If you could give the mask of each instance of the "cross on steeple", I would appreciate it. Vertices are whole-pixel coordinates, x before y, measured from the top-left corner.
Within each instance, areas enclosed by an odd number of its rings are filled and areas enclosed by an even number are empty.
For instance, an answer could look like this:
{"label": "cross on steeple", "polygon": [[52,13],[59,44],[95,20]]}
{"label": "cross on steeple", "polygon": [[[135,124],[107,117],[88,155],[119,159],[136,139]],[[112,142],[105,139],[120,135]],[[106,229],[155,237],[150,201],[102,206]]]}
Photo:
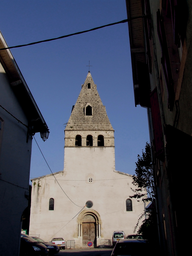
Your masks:
{"label": "cross on steeple", "polygon": [[90,67],[93,65],[90,65],[90,60],[88,65],[85,66],[89,67],[88,73],[89,71],[90,73]]}

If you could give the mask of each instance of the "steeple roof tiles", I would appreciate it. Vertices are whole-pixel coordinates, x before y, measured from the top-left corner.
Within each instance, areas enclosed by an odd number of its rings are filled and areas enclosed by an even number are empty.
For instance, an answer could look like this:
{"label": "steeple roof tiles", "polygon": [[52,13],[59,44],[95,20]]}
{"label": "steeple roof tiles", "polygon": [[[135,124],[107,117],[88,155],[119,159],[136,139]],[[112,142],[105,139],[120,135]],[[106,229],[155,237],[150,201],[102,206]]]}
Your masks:
{"label": "steeple roof tiles", "polygon": [[[106,112],[106,109],[102,102],[98,92],[97,90],[97,86],[95,84],[93,80],[90,72],[88,72],[88,74],[84,83],[82,86],[81,90],[68,122],[65,130],[106,130],[113,131],[113,128],[110,122]],[[89,105],[91,113],[87,114],[86,113],[86,109]]]}

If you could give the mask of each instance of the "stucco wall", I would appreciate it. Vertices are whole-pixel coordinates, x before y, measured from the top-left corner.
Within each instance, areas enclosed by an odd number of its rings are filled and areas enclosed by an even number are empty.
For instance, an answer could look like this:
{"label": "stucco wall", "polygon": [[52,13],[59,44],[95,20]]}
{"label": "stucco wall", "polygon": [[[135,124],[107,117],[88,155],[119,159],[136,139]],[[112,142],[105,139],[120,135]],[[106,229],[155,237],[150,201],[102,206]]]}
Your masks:
{"label": "stucco wall", "polygon": [[[131,188],[133,188],[132,180],[132,176],[115,171],[115,166],[114,147],[81,147],[65,147],[65,158],[64,171],[55,174],[55,179],[53,175],[49,175],[32,180],[32,201],[31,212],[30,235],[37,235],[49,242],[53,237],[63,236],[65,240],[76,240],[76,247],[81,247],[82,237],[79,233],[79,226],[78,218],[81,211],[89,212],[90,211],[96,211],[100,220],[100,235],[97,241],[99,243],[104,239],[111,239],[114,230],[123,230],[127,234],[133,233],[136,224],[144,209],[143,201],[137,202],[137,199],[132,199],[133,211],[126,211],[126,199],[133,194]],[[49,198],[55,198],[55,206],[54,211],[49,211]],[[93,202],[93,207],[89,209],[84,206],[89,199]],[[56,183],[59,182],[60,186]]]}
{"label": "stucco wall", "polygon": [[[101,175],[94,174],[93,182],[89,182],[82,174],[82,177],[75,176],[67,176],[62,172],[55,175],[65,193],[60,188],[52,175],[33,180],[32,191],[32,201],[31,214],[30,235],[37,235],[48,241],[55,237],[62,236],[66,240],[76,240],[76,246],[81,246],[81,237],[78,236],[78,217],[81,211],[97,211],[101,221],[101,228],[100,239],[111,239],[114,230],[124,230],[127,235],[133,233],[136,224],[144,209],[143,201],[138,202],[134,199],[132,200],[133,206],[133,211],[127,212],[126,209],[126,200],[132,193],[130,187],[132,187],[132,176],[120,174],[116,172],[112,172],[110,176],[105,175],[102,179]],[[55,198],[55,206],[54,211],[49,211],[49,198]],[[93,207],[90,209],[84,207],[87,200],[93,201]]]}
{"label": "stucco wall", "polygon": [[100,176],[104,178],[110,175],[111,175],[112,170],[115,170],[115,148],[113,147],[76,147],[70,148],[72,147],[67,147],[66,149],[65,147],[64,158],[64,175],[66,175],[69,177],[83,177],[83,179],[89,174],[95,175],[96,177]]}
{"label": "stucco wall", "polygon": [[[1,207],[0,214],[0,242],[0,250],[2,255],[16,255],[19,250],[19,246],[21,227],[21,217],[23,212],[28,205],[28,201],[26,197],[30,193],[28,192],[29,186],[29,176],[31,152],[31,138],[27,138],[27,128],[20,123],[4,110],[0,107],[1,128],[0,133],[0,196],[0,203]],[[20,106],[11,89],[4,70],[0,64],[0,104],[13,115],[26,125],[28,125],[26,118]],[[9,245],[11,240],[11,246]]]}

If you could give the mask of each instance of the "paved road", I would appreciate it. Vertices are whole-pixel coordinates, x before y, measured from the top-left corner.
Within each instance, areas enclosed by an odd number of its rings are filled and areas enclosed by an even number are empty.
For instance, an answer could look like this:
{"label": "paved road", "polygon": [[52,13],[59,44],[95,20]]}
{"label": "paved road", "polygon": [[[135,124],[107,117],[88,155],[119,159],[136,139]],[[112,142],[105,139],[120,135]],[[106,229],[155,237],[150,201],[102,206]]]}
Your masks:
{"label": "paved road", "polygon": [[58,256],[90,256],[88,255],[93,256],[110,256],[111,254],[112,249],[106,248],[97,248],[93,249],[73,249],[69,250],[71,249],[62,250],[56,255]]}

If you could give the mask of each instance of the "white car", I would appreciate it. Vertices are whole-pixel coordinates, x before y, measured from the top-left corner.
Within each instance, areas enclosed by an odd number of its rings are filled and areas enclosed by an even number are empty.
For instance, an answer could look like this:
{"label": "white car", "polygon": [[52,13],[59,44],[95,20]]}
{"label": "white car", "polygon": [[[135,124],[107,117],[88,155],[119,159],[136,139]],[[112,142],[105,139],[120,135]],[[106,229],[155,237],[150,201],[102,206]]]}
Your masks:
{"label": "white car", "polygon": [[124,231],[114,231],[113,234],[112,238],[112,242],[113,248],[115,246],[116,242],[117,242],[121,239],[125,239],[125,235]]}
{"label": "white car", "polygon": [[65,240],[63,238],[59,237],[57,238],[53,238],[51,241],[51,243],[57,245],[59,248],[64,249],[65,249]]}

